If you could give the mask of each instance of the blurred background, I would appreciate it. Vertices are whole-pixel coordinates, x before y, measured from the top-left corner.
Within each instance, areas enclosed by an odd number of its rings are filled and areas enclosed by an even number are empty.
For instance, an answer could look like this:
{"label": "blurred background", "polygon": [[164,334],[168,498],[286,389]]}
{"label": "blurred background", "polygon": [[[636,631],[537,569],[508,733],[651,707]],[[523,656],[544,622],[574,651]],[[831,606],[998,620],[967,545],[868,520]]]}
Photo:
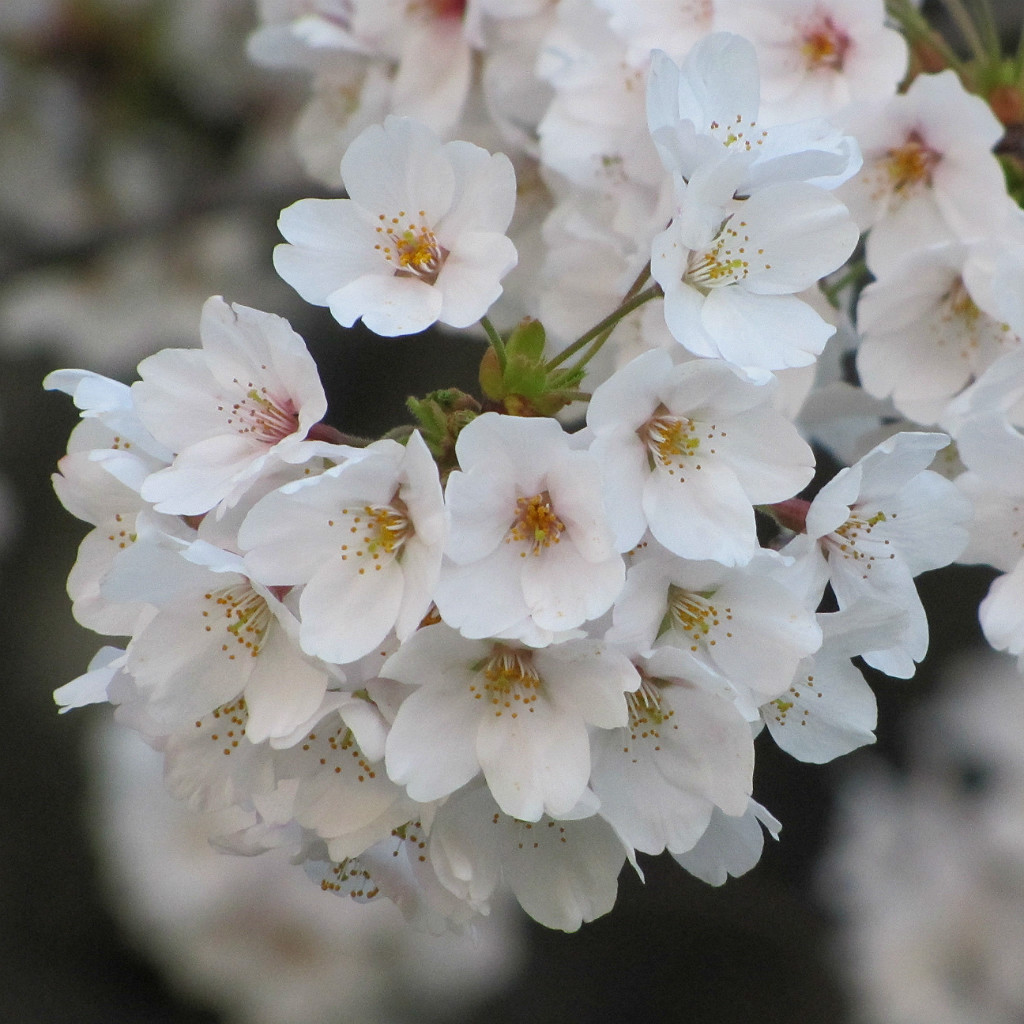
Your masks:
{"label": "blurred background", "polygon": [[217,856],[196,842],[160,790],[159,765],[135,737],[111,730],[109,706],[57,715],[51,691],[81,673],[102,641],[73,622],[63,586],[85,527],[62,510],[48,483],[77,415],[66,395],[44,393],[41,378],[57,366],[84,367],[130,382],[139,358],[162,347],[196,345],[200,305],[211,293],[284,315],[307,340],[320,365],[335,427],[358,434],[376,435],[404,421],[404,396],[452,384],[472,389],[481,348],[471,339],[427,336],[391,342],[342,329],[322,311],[305,305],[275,276],[270,261],[279,210],[299,197],[328,194],[309,182],[293,158],[289,131],[304,97],[304,81],[251,65],[244,44],[257,19],[253,0],[0,0],[0,595],[0,696],[9,721],[0,743],[0,1019],[14,1023],[367,1024],[378,1021],[553,1022],[641,1021],[926,1024],[1020,1024],[1024,1015],[1024,698],[1013,662],[970,653],[980,639],[975,610],[994,574],[955,566],[920,580],[932,632],[931,655],[912,682],[872,678],[879,701],[878,745],[824,767],[799,764],[760,739],[755,794],[785,825],[753,872],[718,889],[707,888],[666,859],[644,860],[645,886],[627,869],[615,911],[574,935],[545,932],[510,908],[472,939],[453,944],[409,935],[390,907],[357,907],[320,892],[286,864]]}

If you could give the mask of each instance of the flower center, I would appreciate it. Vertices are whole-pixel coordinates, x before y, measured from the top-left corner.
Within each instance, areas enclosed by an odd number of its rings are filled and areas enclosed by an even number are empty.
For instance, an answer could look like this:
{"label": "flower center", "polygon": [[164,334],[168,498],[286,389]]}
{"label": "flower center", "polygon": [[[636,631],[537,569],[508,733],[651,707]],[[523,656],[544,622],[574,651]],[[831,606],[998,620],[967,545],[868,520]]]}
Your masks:
{"label": "flower center", "polygon": [[[395,276],[417,278],[431,285],[435,283],[449,253],[438,241],[433,231],[424,224],[409,221],[404,229],[400,226],[407,214],[400,210],[398,216],[389,219],[383,214],[378,215],[379,224],[375,229],[380,238],[375,248],[394,269]],[[426,217],[426,211],[421,210],[417,213],[421,220]]]}
{"label": "flower center", "polygon": [[[565,525],[552,508],[550,493],[546,490],[530,497],[518,497],[516,504],[516,514],[505,537],[505,542],[525,542],[535,556],[539,555],[542,549],[560,543],[561,536],[566,529]],[[526,551],[521,551],[521,557],[526,557]]]}
{"label": "flower center", "polygon": [[916,131],[910,133],[902,146],[889,150],[887,154],[886,163],[893,190],[897,192],[908,191],[920,185],[928,186],[932,185],[932,172],[941,159],[940,154],[928,147],[920,135]]}
{"label": "flower center", "polygon": [[834,23],[830,16],[819,13],[818,17],[809,22],[803,29],[803,42],[801,48],[808,68],[812,70],[823,67],[838,70],[842,69],[844,60],[851,43],[850,37]]}
{"label": "flower center", "polygon": [[239,697],[232,702],[222,705],[203,718],[195,721],[194,728],[200,730],[199,735],[208,738],[215,746],[219,746],[223,756],[230,756],[238,750],[245,736],[248,719],[248,711],[243,697]]}
{"label": "flower center", "polygon": [[686,417],[679,417],[672,415],[663,407],[637,431],[648,452],[649,467],[653,470],[659,467],[667,469],[670,475],[675,475],[675,470],[684,468],[688,465],[685,460],[697,453],[700,445],[700,439],[692,435],[695,427],[694,421]]}
{"label": "flower center", "polygon": [[495,708],[495,717],[501,717],[505,710],[510,710],[512,718],[517,718],[520,708],[532,713],[542,686],[542,681],[532,662],[532,652],[527,649],[512,648],[498,643],[480,667],[484,682],[481,687],[471,683],[470,690],[476,700],[487,699]]}
{"label": "flower center", "polygon": [[435,18],[442,19],[461,19],[464,15],[468,0],[412,0],[408,8],[409,12],[421,11]]}
{"label": "flower center", "polygon": [[895,552],[883,550],[892,544],[889,538],[870,536],[880,524],[896,518],[896,513],[885,514],[881,509],[869,517],[862,512],[851,510],[851,516],[831,534],[823,539],[827,548],[837,553],[844,559],[862,563],[865,573],[872,568],[873,562],[879,558],[895,559]]}
{"label": "flower center", "polygon": [[[718,643],[713,634],[714,630],[733,619],[731,606],[720,609],[711,600],[713,593],[704,595],[688,591],[675,585],[669,585],[668,609],[663,630],[670,628],[681,631],[692,652],[696,652],[702,643],[713,646]],[[728,630],[724,635],[730,639],[733,634]]]}
{"label": "flower center", "polygon": [[[752,248],[750,236],[746,232],[747,222],[731,216],[725,222],[715,239],[704,249],[691,251],[682,280],[706,294],[711,289],[742,282],[750,273],[750,257],[763,258],[764,248]],[[764,262],[763,269],[771,269],[771,264]]]}
{"label": "flower center", "polygon": [[659,687],[649,678],[644,675],[640,686],[635,692],[625,694],[629,713],[629,726],[632,739],[660,738],[659,728],[675,714],[674,710],[665,707]]}
{"label": "flower center", "polygon": [[203,607],[202,618],[213,620],[204,625],[205,632],[215,632],[218,619],[228,635],[223,641],[221,650],[226,653],[229,660],[235,660],[240,648],[255,658],[260,652],[267,632],[274,619],[273,615],[265,599],[249,586],[243,584],[204,593],[204,601],[209,603],[210,607]]}
{"label": "flower center", "polygon": [[958,277],[953,283],[944,299],[951,313],[969,327],[974,325],[981,316],[981,311],[971,297],[961,277]]}
{"label": "flower center", "polygon": [[[367,560],[372,564],[375,571],[379,571],[394,558],[398,557],[405,543],[414,533],[413,525],[403,502],[396,496],[387,504],[368,503],[359,507],[342,508],[339,519],[328,519],[328,527],[342,527],[341,559],[346,562],[350,559]],[[359,575],[365,575],[366,565],[361,565],[358,570]]]}
{"label": "flower center", "polygon": [[271,397],[266,387],[258,387],[251,381],[244,385],[236,378],[233,383],[244,389],[244,397],[228,406],[222,404],[218,406],[218,411],[227,413],[227,424],[239,434],[250,437],[272,447],[298,430],[298,415],[290,399],[275,399]]}
{"label": "flower center", "polygon": [[724,146],[728,147],[737,146],[748,152],[756,146],[763,145],[768,133],[764,128],[756,132],[757,122],[751,120],[748,124],[741,114],[737,114],[733,120],[727,123],[712,121],[708,127],[709,133]]}

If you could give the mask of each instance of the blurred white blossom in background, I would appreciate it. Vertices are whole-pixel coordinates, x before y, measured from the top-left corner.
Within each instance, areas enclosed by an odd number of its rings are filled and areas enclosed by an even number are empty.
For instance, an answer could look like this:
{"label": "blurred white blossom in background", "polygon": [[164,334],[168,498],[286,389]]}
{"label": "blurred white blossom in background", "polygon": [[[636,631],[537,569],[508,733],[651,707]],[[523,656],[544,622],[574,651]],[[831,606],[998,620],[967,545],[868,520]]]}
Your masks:
{"label": "blurred white blossom in background", "polygon": [[340,899],[314,885],[280,850],[246,859],[212,849],[198,817],[165,791],[160,756],[129,731],[108,721],[95,723],[89,747],[93,839],[110,908],[131,937],[179,990],[222,1013],[229,1024],[402,1024],[454,1017],[499,991],[521,967],[524,951],[523,917],[510,901],[496,902],[491,914],[462,935],[433,936],[409,928],[399,908],[384,899],[365,904]]}
{"label": "blurred white blossom in background", "polygon": [[909,771],[903,776],[875,761],[862,760],[843,786],[836,814],[836,832],[821,872],[820,887],[825,902],[835,910],[839,931],[835,961],[855,1000],[855,1020],[864,1024],[1016,1024],[1024,1018],[1024,746],[1024,688],[1013,658],[983,650],[959,659],[947,669],[940,693],[921,709],[909,730]]}

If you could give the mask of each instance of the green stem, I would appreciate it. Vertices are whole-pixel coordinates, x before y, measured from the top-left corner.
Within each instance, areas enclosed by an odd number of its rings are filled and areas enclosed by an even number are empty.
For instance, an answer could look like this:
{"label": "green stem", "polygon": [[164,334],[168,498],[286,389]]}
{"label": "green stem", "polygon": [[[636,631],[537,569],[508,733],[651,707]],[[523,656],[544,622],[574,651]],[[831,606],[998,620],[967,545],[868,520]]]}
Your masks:
{"label": "green stem", "polygon": [[980,62],[985,63],[987,53],[986,48],[970,13],[961,0],[942,0],[943,5],[955,23],[957,27],[976,59]]}
{"label": "green stem", "polygon": [[908,0],[887,0],[886,8],[888,13],[899,25],[910,43],[918,42],[923,43],[940,55],[947,65],[963,77],[967,71],[964,64],[944,39],[938,34],[915,6]]}
{"label": "green stem", "polygon": [[822,293],[834,308],[839,308],[839,296],[843,289],[852,284],[856,284],[868,276],[868,271],[864,260],[858,260],[836,281],[827,285],[822,285]]}
{"label": "green stem", "polygon": [[[659,285],[654,285],[647,289],[638,292],[621,303],[619,307],[556,356],[547,362],[545,369],[550,371],[560,365],[597,338],[601,345],[617,324],[626,316],[650,300],[661,296],[663,293]],[[577,368],[585,364],[596,352],[601,347],[599,345],[588,352],[586,358],[577,364]]]}
{"label": "green stem", "polygon": [[976,20],[986,51],[991,59],[998,60],[1002,52],[1002,46],[999,32],[993,12],[990,0],[978,0],[975,5],[978,12]]}
{"label": "green stem", "polygon": [[498,359],[500,370],[504,373],[507,361],[506,351],[504,341],[501,336],[487,316],[483,316],[479,321],[487,335],[490,343],[494,350]]}
{"label": "green stem", "polygon": [[1021,84],[1021,77],[1024,76],[1024,25],[1023,23],[1018,38],[1016,50],[1014,56],[1014,60],[1015,76],[1018,86]]}

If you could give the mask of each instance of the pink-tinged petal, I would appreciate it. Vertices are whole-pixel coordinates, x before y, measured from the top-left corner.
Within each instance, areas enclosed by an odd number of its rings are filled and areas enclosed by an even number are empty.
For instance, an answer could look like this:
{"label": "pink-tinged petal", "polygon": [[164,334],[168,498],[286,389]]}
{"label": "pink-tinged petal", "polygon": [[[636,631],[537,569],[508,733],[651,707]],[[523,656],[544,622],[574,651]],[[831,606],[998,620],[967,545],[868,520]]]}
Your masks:
{"label": "pink-tinged petal", "polygon": [[414,632],[429,610],[440,575],[442,556],[441,546],[422,544],[414,535],[404,546],[398,563],[403,575],[403,595],[400,609],[395,621],[395,630],[399,640],[403,641]]}
{"label": "pink-tinged petal", "polygon": [[513,480],[506,478],[494,478],[484,467],[466,473],[454,471],[449,478],[446,490],[446,496],[451,515],[451,527],[445,552],[455,563],[464,564],[474,562],[490,554],[502,544],[516,514],[516,493]]}
{"label": "pink-tinged petal", "polygon": [[277,273],[307,301],[315,305],[328,305],[331,294],[344,284],[369,274],[391,275],[394,271],[374,248],[377,243],[376,226],[368,213],[349,200],[304,199],[282,211],[278,223],[283,236],[291,243],[275,246],[273,261]]}
{"label": "pink-tinged petal", "polygon": [[621,652],[592,641],[569,641],[564,644],[555,644],[538,651],[534,656],[534,662],[550,690],[552,700],[560,706],[572,709],[587,722],[602,729],[609,729],[625,725],[628,715],[624,693],[634,691],[640,685],[640,677],[632,662]]}
{"label": "pink-tinged petal", "polygon": [[388,116],[383,125],[372,125],[355,138],[346,151],[341,164],[342,177],[351,200],[374,215],[382,214],[389,218],[399,216],[401,210],[409,216],[418,217],[422,208],[427,224],[436,223],[450,208],[455,188],[455,176],[451,163],[445,156],[440,140],[426,125],[407,117]]}
{"label": "pink-tinged petal", "polygon": [[211,373],[222,386],[246,390],[249,385],[279,406],[284,403],[308,425],[320,420],[326,412],[327,404],[315,362],[309,353],[304,342],[284,318],[236,304],[229,304],[215,295],[204,304],[200,327],[204,353]]}
{"label": "pink-tinged petal", "polygon": [[618,876],[625,859],[626,850],[609,825],[597,816],[576,821],[544,821],[533,825],[523,822],[510,823],[512,831],[506,842],[505,878],[520,904],[529,915],[546,927],[571,931],[611,910],[616,899]]}
{"label": "pink-tinged petal", "polygon": [[229,497],[244,481],[257,475],[268,449],[245,436],[219,434],[195,443],[178,455],[172,465],[148,477],[142,488],[142,497],[153,504],[156,511],[184,515],[198,515],[209,511],[222,500]]}
{"label": "pink-tinged petal", "polygon": [[668,549],[681,557],[693,559],[713,559],[727,565],[743,564],[750,559],[757,547],[754,514],[750,500],[729,468],[717,464],[713,457],[706,464],[698,457],[694,458],[695,468],[678,471],[673,477],[660,470],[650,474],[644,484],[643,506],[652,534]]}
{"label": "pink-tinged petal", "polygon": [[524,599],[520,578],[520,554],[513,545],[502,543],[484,559],[462,566],[447,562],[443,564],[434,599],[445,622],[456,628],[466,637],[481,638],[503,634],[529,619],[529,607]]}
{"label": "pink-tinged petal", "polygon": [[506,236],[494,233],[468,232],[459,239],[458,250],[453,252],[446,261],[434,287],[441,291],[443,297],[438,319],[449,326],[464,328],[476,323],[502,294],[500,282],[517,264],[518,255],[514,245]]}
{"label": "pink-tinged petal", "polygon": [[661,389],[666,378],[673,373],[674,366],[668,353],[661,349],[655,349],[639,356],[620,369],[595,390],[587,408],[587,423],[599,439],[608,431],[635,431],[647,421],[661,400]]}
{"label": "pink-tinged petal", "polygon": [[209,371],[204,354],[201,350],[165,349],[141,361],[138,368],[141,379],[132,386],[131,395],[142,424],[160,443],[177,452],[213,434],[224,433],[227,419],[215,400],[219,390]]}
{"label": "pink-tinged petal", "polygon": [[505,233],[511,220],[515,205],[516,185],[515,171],[510,160],[502,153],[491,154],[479,147],[464,141],[453,141],[445,144],[444,152],[455,170],[457,185],[457,192],[450,210],[438,223],[437,234],[442,244],[455,240],[467,232]]}
{"label": "pink-tinged petal", "polygon": [[628,551],[641,540],[647,525],[642,503],[643,486],[649,473],[646,448],[635,434],[631,432],[595,438],[590,452],[602,467],[605,480],[605,503],[609,524],[615,534],[615,548],[619,551]]}
{"label": "pink-tinged petal", "polygon": [[735,365],[773,370],[810,364],[821,352],[828,338],[835,333],[835,327],[824,320],[806,303],[792,295],[754,295],[735,284],[713,290],[704,303],[701,313],[703,326],[708,335],[713,338],[721,356]]}

